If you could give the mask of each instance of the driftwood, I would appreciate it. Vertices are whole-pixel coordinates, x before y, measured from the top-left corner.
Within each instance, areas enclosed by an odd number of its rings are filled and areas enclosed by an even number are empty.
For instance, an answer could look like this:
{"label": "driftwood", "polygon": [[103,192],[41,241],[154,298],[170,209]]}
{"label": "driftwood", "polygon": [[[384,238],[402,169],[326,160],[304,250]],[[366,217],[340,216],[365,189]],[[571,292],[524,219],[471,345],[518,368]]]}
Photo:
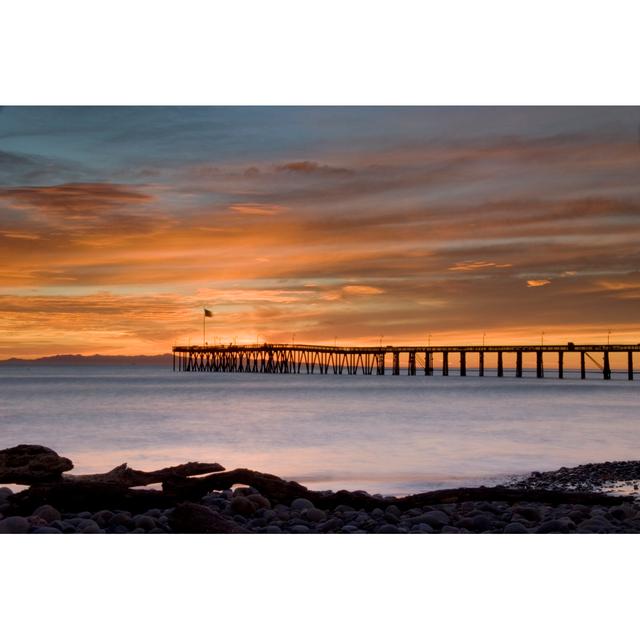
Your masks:
{"label": "driftwood", "polygon": [[79,513],[85,511],[94,512],[106,509],[130,511],[132,513],[140,513],[153,508],[171,508],[176,502],[158,490],[131,489],[117,484],[89,482],[60,482],[56,483],[35,485],[8,498],[12,509],[9,515],[30,515],[38,507],[46,504],[54,507],[62,513]]}
{"label": "driftwood", "polygon": [[[75,476],[61,473],[73,467],[71,461],[46,448],[35,445],[22,445],[0,451],[0,482],[24,483],[31,484],[30,488],[9,497],[9,509],[4,515],[29,515],[40,505],[49,504],[64,513],[93,512],[105,509],[141,513],[153,508],[179,508],[175,526],[182,531],[212,531],[236,526],[228,521],[209,518],[204,506],[194,504],[210,491],[230,489],[236,485],[247,485],[256,489],[273,504],[289,504],[297,498],[309,499],[317,508],[332,509],[340,505],[347,505],[353,509],[385,508],[393,504],[404,510],[423,506],[473,501],[534,502],[549,504],[613,505],[633,500],[632,496],[614,496],[598,493],[536,489],[496,487],[445,489],[396,498],[383,498],[356,491],[314,491],[296,482],[285,480],[277,476],[247,469],[226,470],[217,463],[190,463],[148,472],[132,469],[123,464],[106,473]],[[133,488],[162,482],[162,491]]]}
{"label": "driftwood", "polygon": [[149,472],[132,469],[125,463],[116,467],[107,473],[83,475],[63,475],[63,481],[69,483],[86,483],[113,484],[125,487],[136,487],[159,483],[175,477],[183,478],[216,472],[224,471],[224,467],[217,463],[210,463],[188,462],[188,463]]}
{"label": "driftwood", "polygon": [[71,460],[60,456],[52,449],[39,445],[27,445],[23,444],[11,448],[0,450],[0,483],[10,483],[30,485],[59,480],[63,472],[71,470],[73,466]]}
{"label": "driftwood", "polygon": [[503,501],[511,503],[528,501],[552,504],[567,504],[612,505],[633,499],[629,497],[608,496],[604,494],[560,491],[511,489],[502,487],[490,487],[447,489],[427,492],[399,498],[378,498],[362,492],[351,492],[347,491],[329,492],[313,491],[296,482],[284,480],[276,476],[246,469],[238,469],[199,478],[173,478],[163,483],[163,491],[177,499],[200,499],[207,491],[228,489],[237,484],[248,485],[256,489],[273,503],[288,503],[297,498],[306,498],[319,508],[330,509],[342,504],[358,509],[384,508],[392,504],[407,509],[428,505],[454,503],[466,501]]}

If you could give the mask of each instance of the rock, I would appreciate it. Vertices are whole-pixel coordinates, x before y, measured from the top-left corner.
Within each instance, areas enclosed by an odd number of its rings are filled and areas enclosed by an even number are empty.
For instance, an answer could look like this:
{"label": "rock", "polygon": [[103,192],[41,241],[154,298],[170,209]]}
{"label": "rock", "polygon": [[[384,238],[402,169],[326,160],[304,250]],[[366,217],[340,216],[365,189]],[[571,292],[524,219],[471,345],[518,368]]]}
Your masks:
{"label": "rock", "polygon": [[117,513],[111,518],[108,525],[114,527],[119,526],[123,526],[128,529],[133,527],[133,521],[130,515],[123,513]]}
{"label": "rock", "polygon": [[301,511],[314,508],[314,504],[311,501],[304,498],[296,498],[291,503],[291,508],[296,510]]}
{"label": "rock", "polygon": [[11,495],[13,495],[13,491],[8,487],[0,487],[0,503],[2,503],[6,502]]}
{"label": "rock", "polygon": [[254,493],[256,494],[251,494],[245,497],[254,504],[258,508],[270,509],[271,505],[270,501],[265,497],[258,493]]}
{"label": "rock", "polygon": [[518,505],[513,508],[512,512],[519,515],[527,520],[534,522],[541,521],[542,515],[540,509],[532,506],[526,506]]}
{"label": "rock", "polygon": [[399,530],[397,526],[390,524],[384,524],[377,528],[376,533],[390,534],[395,533],[399,533]]}
{"label": "rock", "polygon": [[379,508],[375,508],[371,511],[370,516],[376,519],[382,519],[384,515],[384,511]]}
{"label": "rock", "polygon": [[103,510],[93,514],[92,519],[97,523],[99,527],[104,528],[110,524],[114,516],[113,512],[107,510]]}
{"label": "rock", "polygon": [[32,533],[43,534],[59,534],[63,533],[57,528],[44,526],[46,527],[39,527],[34,529]]}
{"label": "rock", "polygon": [[50,505],[43,505],[35,510],[32,515],[39,518],[48,523],[61,519],[61,515],[59,511]]}
{"label": "rock", "polygon": [[343,521],[337,518],[332,518],[320,524],[316,527],[316,531],[321,533],[325,533],[331,531],[335,531],[343,526]]}
{"label": "rock", "polygon": [[[446,525],[441,528],[441,533],[446,534],[456,534],[460,533],[460,529],[457,527],[452,526],[448,525]],[[420,526],[429,526],[424,524]]]}
{"label": "rock", "polygon": [[271,522],[271,520],[275,519],[278,515],[276,511],[271,509],[267,509],[263,512],[262,516],[267,523]]}
{"label": "rock", "polygon": [[484,532],[489,530],[493,528],[493,524],[491,520],[487,516],[483,515],[477,515],[472,518],[472,529],[477,532]]}
{"label": "rock", "polygon": [[26,518],[18,516],[10,516],[12,517],[7,517],[0,521],[0,534],[9,533],[16,533],[20,534],[29,532],[31,525]]}
{"label": "rock", "polygon": [[11,448],[0,450],[0,482],[31,485],[35,484],[60,480],[62,473],[73,469],[73,464],[69,459],[59,456],[54,450],[38,445],[19,445]]}
{"label": "rock", "polygon": [[346,524],[341,528],[341,532],[348,534],[357,533],[361,530],[355,525],[351,524]]}
{"label": "rock", "polygon": [[326,519],[326,512],[322,510],[315,508],[307,509],[303,514],[306,519],[312,522],[320,522]]}
{"label": "rock", "polygon": [[292,533],[309,533],[310,531],[309,527],[305,525],[294,525],[288,530]]}
{"label": "rock", "polygon": [[230,507],[232,511],[237,514],[245,516],[249,516],[253,514],[259,507],[246,497],[239,496],[233,498],[230,503]]}
{"label": "rock", "polygon": [[140,528],[146,531],[150,531],[151,529],[155,528],[156,524],[155,520],[148,516],[144,515],[140,515],[134,517],[133,521],[136,528]]}
{"label": "rock", "polygon": [[265,533],[282,533],[282,529],[279,526],[275,525],[268,525],[265,529]]}
{"label": "rock", "polygon": [[399,519],[402,515],[402,513],[400,509],[395,505],[389,505],[385,510],[385,514],[390,514],[395,517]]}
{"label": "rock", "polygon": [[103,533],[103,531],[94,520],[88,520],[88,524],[87,524],[81,528],[79,527],[78,529],[80,533],[86,534],[99,533]]}
{"label": "rock", "polygon": [[430,511],[420,516],[422,522],[426,523],[435,528],[439,528],[450,523],[450,519],[448,515],[442,511],[434,510],[435,511]]}
{"label": "rock", "polygon": [[411,531],[413,532],[420,533],[433,533],[434,529],[429,525],[425,523],[418,523],[420,524],[415,524],[411,527]]}
{"label": "rock", "polygon": [[249,533],[249,531],[232,520],[202,505],[187,502],[178,505],[172,512],[169,517],[169,524],[172,530],[178,533]]}
{"label": "rock", "polygon": [[504,533],[511,534],[524,534],[528,533],[528,529],[521,523],[517,522],[512,522],[507,525],[504,529]]}

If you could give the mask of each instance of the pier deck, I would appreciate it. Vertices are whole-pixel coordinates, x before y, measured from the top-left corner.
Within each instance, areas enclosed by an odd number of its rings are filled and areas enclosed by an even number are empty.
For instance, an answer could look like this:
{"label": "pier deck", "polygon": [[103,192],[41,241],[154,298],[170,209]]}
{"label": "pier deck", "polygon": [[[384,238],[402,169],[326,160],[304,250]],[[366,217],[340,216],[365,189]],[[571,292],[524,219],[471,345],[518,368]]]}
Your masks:
{"label": "pier deck", "polygon": [[467,376],[467,355],[476,354],[478,375],[483,377],[490,368],[485,361],[486,354],[495,354],[495,370],[498,377],[504,377],[505,355],[515,357],[515,377],[522,377],[524,354],[535,354],[535,368],[538,379],[545,376],[545,357],[555,353],[555,365],[559,379],[564,377],[566,354],[579,354],[580,378],[586,379],[587,359],[600,369],[604,379],[611,379],[611,354],[626,353],[627,379],[634,380],[633,354],[640,351],[640,345],[616,344],[511,345],[419,346],[394,346],[390,345],[374,347],[263,343],[250,345],[173,346],[173,369],[179,371],[312,374],[384,375],[389,368],[392,375],[400,375],[402,358],[408,375],[435,375],[434,355],[441,361],[439,369],[443,376],[449,375],[451,356],[457,357],[459,376]]}

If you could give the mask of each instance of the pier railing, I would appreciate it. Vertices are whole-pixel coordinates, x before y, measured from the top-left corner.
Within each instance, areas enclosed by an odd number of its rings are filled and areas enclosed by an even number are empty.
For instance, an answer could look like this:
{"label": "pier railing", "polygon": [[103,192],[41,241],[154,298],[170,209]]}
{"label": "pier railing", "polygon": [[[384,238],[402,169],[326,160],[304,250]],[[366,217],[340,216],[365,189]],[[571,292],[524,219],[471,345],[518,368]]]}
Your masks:
{"label": "pier railing", "polygon": [[476,353],[478,375],[483,377],[489,368],[485,361],[485,354],[496,354],[495,370],[498,377],[503,377],[505,372],[504,355],[515,356],[515,377],[523,377],[523,354],[535,353],[535,375],[541,379],[545,374],[545,355],[556,354],[557,377],[564,378],[566,354],[575,353],[580,357],[580,378],[586,378],[587,360],[591,361],[601,370],[604,379],[610,379],[612,374],[610,353],[627,353],[627,379],[634,380],[633,354],[640,351],[640,345],[618,344],[576,344],[571,342],[563,345],[530,345],[396,346],[388,345],[375,347],[268,343],[247,345],[201,345],[173,347],[173,369],[180,371],[311,374],[384,375],[389,368],[391,375],[401,375],[401,359],[408,375],[435,375],[434,355],[438,355],[441,362],[439,369],[443,376],[449,376],[451,354],[457,354],[459,376],[467,376],[467,355]]}

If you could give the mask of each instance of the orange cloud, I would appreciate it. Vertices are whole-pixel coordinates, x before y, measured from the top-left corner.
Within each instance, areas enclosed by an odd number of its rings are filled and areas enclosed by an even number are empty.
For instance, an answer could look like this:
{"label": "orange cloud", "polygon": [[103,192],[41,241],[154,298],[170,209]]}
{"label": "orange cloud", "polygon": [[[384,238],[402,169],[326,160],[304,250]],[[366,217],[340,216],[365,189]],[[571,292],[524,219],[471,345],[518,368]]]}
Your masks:
{"label": "orange cloud", "polygon": [[527,286],[530,287],[540,287],[545,286],[551,283],[551,281],[547,279],[534,279],[532,280],[527,280]]}

